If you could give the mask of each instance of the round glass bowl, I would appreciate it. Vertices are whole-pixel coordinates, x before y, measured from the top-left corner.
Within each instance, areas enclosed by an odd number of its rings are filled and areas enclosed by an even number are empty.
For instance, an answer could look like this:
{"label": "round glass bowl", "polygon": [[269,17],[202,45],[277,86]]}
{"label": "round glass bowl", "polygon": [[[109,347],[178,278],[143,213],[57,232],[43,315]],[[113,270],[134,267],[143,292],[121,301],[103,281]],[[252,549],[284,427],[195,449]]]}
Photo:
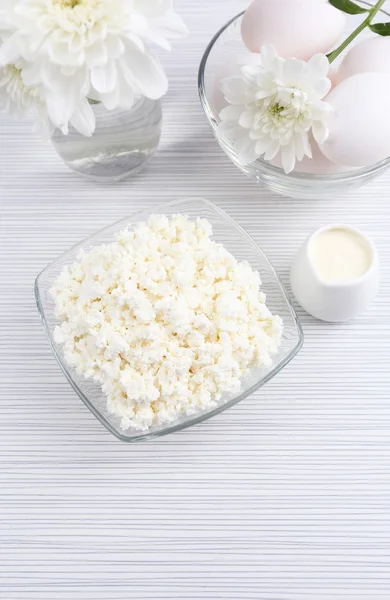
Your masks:
{"label": "round glass bowl", "polygon": [[222,244],[239,260],[247,260],[260,274],[262,282],[262,289],[267,295],[267,305],[273,314],[277,314],[283,319],[284,327],[281,342],[277,354],[273,356],[273,363],[270,367],[253,368],[248,376],[242,382],[242,387],[239,393],[223,397],[216,408],[200,412],[191,416],[184,416],[173,423],[159,426],[154,426],[144,433],[131,429],[123,431],[120,426],[120,418],[108,412],[105,397],[99,385],[90,380],[86,380],[66,363],[62,346],[57,344],[54,338],[54,331],[59,322],[55,313],[55,303],[49,292],[55,280],[65,266],[73,263],[80,249],[89,250],[95,246],[112,242],[116,233],[148,219],[155,211],[142,211],[107,228],[72,248],[44,269],[37,278],[35,285],[35,293],[38,307],[45,330],[53,352],[61,368],[75,391],[90,410],[111,433],[124,442],[134,442],[146,440],[180,430],[207,419],[229,408],[247,397],[279,373],[299,351],[303,342],[303,333],[295,312],[276,273],[265,255],[253,240],[224,212],[208,200],[198,198],[175,201],[158,207],[158,212],[169,217],[178,213],[187,215],[192,219],[198,217],[207,218],[213,227],[213,240]]}
{"label": "round glass bowl", "polygon": [[[239,160],[232,143],[228,140],[217,137],[220,146],[238,168],[253,180],[264,185],[271,190],[282,195],[295,198],[322,198],[333,197],[358,188],[373,179],[389,167],[390,163],[390,158],[371,166],[352,170],[347,172],[328,175],[322,175],[294,172],[287,174],[281,169],[261,159],[251,164],[243,164]],[[248,51],[241,38],[241,24],[243,12],[233,18],[214,36],[206,49],[200,64],[198,76],[198,84],[201,103],[206,116],[214,132],[220,122],[219,115],[220,109],[216,105],[219,97],[216,93],[218,77],[223,78],[229,76],[226,71],[232,63],[237,63]],[[347,17],[347,23],[346,36],[356,25],[356,21]],[[390,15],[383,10],[378,20],[388,21]],[[364,39],[371,32],[363,32],[358,41]],[[367,7],[367,2],[358,2]]]}

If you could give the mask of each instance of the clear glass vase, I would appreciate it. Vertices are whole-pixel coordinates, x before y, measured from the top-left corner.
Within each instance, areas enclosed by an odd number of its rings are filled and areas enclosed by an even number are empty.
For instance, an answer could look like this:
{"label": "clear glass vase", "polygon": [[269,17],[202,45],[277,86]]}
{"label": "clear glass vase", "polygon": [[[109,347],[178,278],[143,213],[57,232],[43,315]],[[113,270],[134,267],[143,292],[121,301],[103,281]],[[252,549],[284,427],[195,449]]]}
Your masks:
{"label": "clear glass vase", "polygon": [[68,135],[64,135],[58,128],[52,136],[52,145],[58,154],[69,168],[91,179],[102,181],[117,181],[136,174],[144,168],[156,151],[160,140],[162,125],[162,113],[160,100],[154,101],[140,96],[130,110],[117,109],[109,111],[100,103],[91,103],[96,119],[96,128],[94,134],[90,137],[85,137],[70,126]]}

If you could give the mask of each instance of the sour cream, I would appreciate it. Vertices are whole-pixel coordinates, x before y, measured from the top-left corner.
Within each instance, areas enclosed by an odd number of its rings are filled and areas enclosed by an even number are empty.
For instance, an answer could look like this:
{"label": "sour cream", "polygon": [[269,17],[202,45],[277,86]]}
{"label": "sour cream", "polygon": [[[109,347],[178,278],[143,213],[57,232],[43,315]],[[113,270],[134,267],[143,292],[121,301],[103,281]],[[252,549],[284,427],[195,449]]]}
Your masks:
{"label": "sour cream", "polygon": [[379,280],[379,259],[374,245],[370,238],[357,229],[346,225],[332,225],[320,229],[312,233],[299,250],[292,265],[291,274],[291,287],[297,301],[307,312],[321,320],[332,322],[339,322],[352,319],[368,308],[376,296]]}
{"label": "sour cream", "polygon": [[336,227],[323,230],[316,234],[312,239],[309,248],[309,253],[315,269],[320,279],[329,283],[349,282],[355,279],[362,277],[369,269],[372,263],[372,252],[365,239],[354,230],[347,228]]}

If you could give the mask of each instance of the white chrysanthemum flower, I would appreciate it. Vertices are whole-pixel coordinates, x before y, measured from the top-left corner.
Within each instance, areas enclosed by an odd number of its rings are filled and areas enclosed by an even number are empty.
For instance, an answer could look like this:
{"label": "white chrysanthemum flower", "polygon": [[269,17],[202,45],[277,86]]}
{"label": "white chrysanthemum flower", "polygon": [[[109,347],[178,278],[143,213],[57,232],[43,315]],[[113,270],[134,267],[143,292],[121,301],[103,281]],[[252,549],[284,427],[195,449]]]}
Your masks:
{"label": "white chrysanthemum flower", "polygon": [[239,160],[244,164],[250,164],[263,155],[265,160],[271,160],[280,152],[284,170],[287,174],[294,169],[296,160],[302,160],[305,155],[311,158],[309,135],[311,131],[317,143],[323,143],[328,137],[328,120],[332,109],[330,105],[322,100],[330,90],[331,83],[327,76],[330,65],[325,55],[317,54],[307,62],[293,58],[285,59],[278,56],[273,46],[264,45],[260,53],[260,64],[241,67],[241,77],[233,77],[222,80],[221,88],[229,105],[220,112],[221,123],[218,128],[218,135],[233,140]]}
{"label": "white chrysanthemum flower", "polygon": [[142,95],[152,99],[159,99],[167,91],[167,81],[164,71],[145,44],[151,40],[165,48],[169,48],[169,40],[186,34],[186,27],[173,9],[173,0],[14,0],[0,0],[1,29],[7,29],[12,33],[0,50],[0,65],[12,64],[20,58],[30,61],[30,68],[25,71],[25,80],[30,86],[42,83],[46,90],[46,101],[50,119],[60,127],[70,120],[81,100],[87,97],[102,101],[108,109],[132,106],[135,96]]}
{"label": "white chrysanthemum flower", "polygon": [[[24,118],[27,114],[31,114],[34,118],[34,126],[33,130],[45,137],[50,137],[56,127],[51,121],[48,114],[45,96],[45,90],[42,85],[26,85],[24,74],[31,66],[20,58],[16,63],[0,67],[0,111],[4,110],[17,119]],[[86,136],[91,136],[95,128],[95,118],[93,110],[86,99],[82,99],[78,104],[75,111],[71,117],[69,122],[81,133]],[[64,133],[68,133],[68,123],[61,124],[61,128]]]}
{"label": "white chrysanthemum flower", "polygon": [[30,87],[25,85],[22,78],[22,69],[23,65],[22,61],[18,61],[15,65],[8,65],[0,69],[0,110],[6,110],[13,118],[20,119],[31,113],[35,119],[34,130],[46,137],[50,135],[54,129],[48,117],[42,89],[39,87]]}

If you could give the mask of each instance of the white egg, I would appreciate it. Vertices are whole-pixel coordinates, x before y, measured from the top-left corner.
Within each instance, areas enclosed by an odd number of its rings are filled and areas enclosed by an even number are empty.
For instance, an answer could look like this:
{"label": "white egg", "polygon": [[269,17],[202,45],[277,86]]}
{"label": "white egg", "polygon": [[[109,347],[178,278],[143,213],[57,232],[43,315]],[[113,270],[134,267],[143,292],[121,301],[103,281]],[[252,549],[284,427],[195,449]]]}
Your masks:
{"label": "white egg", "polygon": [[241,28],[242,39],[247,47],[253,52],[259,52],[261,46],[267,43],[273,44],[279,55],[285,58],[292,57],[306,60],[319,52],[327,53],[336,43],[344,30],[345,22],[344,14],[329,3],[322,0],[253,0],[244,15]]}
{"label": "white egg", "polygon": [[373,37],[358,43],[349,50],[339,67],[337,75],[337,81],[340,82],[345,79],[359,73],[368,72],[373,72],[386,73],[390,75],[390,37],[378,36]]}
{"label": "white egg", "polygon": [[214,111],[218,114],[228,105],[221,90],[220,85],[221,80],[230,77],[240,77],[240,67],[246,65],[260,64],[260,58],[259,54],[245,51],[239,53],[241,54],[231,56],[230,60],[228,60],[223,65],[216,69],[213,85],[211,100]]}
{"label": "white egg", "polygon": [[[345,165],[337,164],[328,160],[320,150],[317,143],[310,134],[310,144],[312,151],[312,158],[305,156],[301,161],[297,161],[293,172],[324,175],[341,173],[350,171],[352,167],[346,167]],[[269,163],[282,169],[282,165],[280,155],[278,155]]]}
{"label": "white egg", "polygon": [[354,167],[369,166],[390,156],[390,77],[377,73],[361,73],[348,78],[336,86],[325,99],[333,108],[329,126],[330,135],[326,142],[319,147],[326,157],[333,162]]}

